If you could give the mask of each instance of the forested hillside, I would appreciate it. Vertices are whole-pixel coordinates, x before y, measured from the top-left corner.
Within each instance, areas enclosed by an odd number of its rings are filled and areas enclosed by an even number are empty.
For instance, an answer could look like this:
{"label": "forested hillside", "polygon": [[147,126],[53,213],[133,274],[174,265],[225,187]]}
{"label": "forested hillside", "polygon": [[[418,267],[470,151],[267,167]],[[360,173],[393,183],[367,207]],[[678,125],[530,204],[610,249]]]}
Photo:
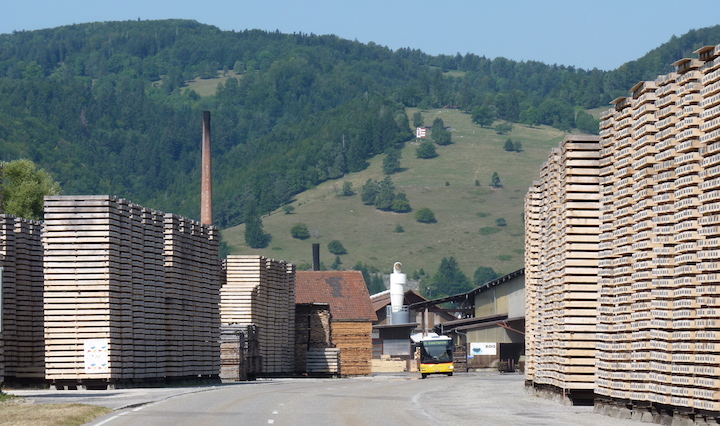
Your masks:
{"label": "forested hillside", "polygon": [[[414,137],[405,107],[453,107],[494,119],[594,131],[595,120],[581,110],[603,106],[640,80],[667,72],[666,64],[691,53],[697,46],[720,43],[720,27],[693,31],[612,72],[481,57],[473,53],[433,57],[413,49],[390,50],[384,47],[327,36],[257,31],[226,32],[189,20],[94,23],[0,35],[0,160],[31,159],[54,174],[67,194],[113,194],[153,207],[199,218],[200,117],[203,110],[212,111],[215,178],[215,221],[223,228],[243,222],[249,212],[266,212],[288,203],[295,194],[321,183],[365,168],[369,159]],[[217,93],[203,96],[186,85],[191,79],[218,79]]]}

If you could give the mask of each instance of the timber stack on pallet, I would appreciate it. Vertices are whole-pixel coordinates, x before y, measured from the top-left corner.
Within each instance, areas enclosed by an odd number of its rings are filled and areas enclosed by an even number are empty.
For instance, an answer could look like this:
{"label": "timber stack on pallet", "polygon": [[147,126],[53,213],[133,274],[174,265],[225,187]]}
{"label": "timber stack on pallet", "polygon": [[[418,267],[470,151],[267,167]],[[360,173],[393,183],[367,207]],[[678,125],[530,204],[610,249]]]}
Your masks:
{"label": "timber stack on pallet", "polygon": [[372,360],[372,323],[361,321],[333,321],[332,327],[333,331],[333,340],[335,345],[340,351],[342,366],[342,374],[345,376],[355,376],[370,375],[372,371],[371,358]]}
{"label": "timber stack on pallet", "polygon": [[[326,349],[334,347],[332,340],[331,317],[329,304],[311,303],[305,304],[297,304],[295,310],[295,373],[310,373],[311,369],[321,373],[340,373],[339,359],[337,363],[338,370],[334,371],[319,371],[317,365],[310,368],[308,359],[310,358],[309,352],[314,352],[313,357],[317,357],[319,353],[327,354],[331,356],[340,356],[332,352],[327,352]],[[332,364],[329,360],[326,364],[330,365]]]}
{"label": "timber stack on pallet", "polygon": [[245,354],[245,346],[246,342],[245,337],[246,327],[238,326],[222,326],[221,329],[220,339],[221,357],[220,378],[224,381],[237,381],[246,380],[247,376],[245,371],[246,363],[244,362]]}
{"label": "timber stack on pallet", "polygon": [[596,391],[601,405],[607,404],[640,411],[667,414],[684,418],[720,417],[720,261],[720,86],[720,46],[704,46],[697,51],[699,59],[683,59],[674,63],[675,71],[651,81],[640,82],[630,90],[630,95],[613,100],[614,107],[603,115],[600,135],[601,195],[599,263],[600,286]]}
{"label": "timber stack on pallet", "polygon": [[294,370],[293,347],[295,312],[295,270],[293,265],[285,262],[254,255],[230,255],[225,261],[224,266],[226,277],[220,293],[221,299],[220,305],[221,321],[224,326],[243,326],[256,325],[258,330],[259,353],[262,358],[262,374],[273,374],[289,373]]}
{"label": "timber stack on pallet", "polygon": [[[219,316],[217,305],[212,303],[213,288],[219,290],[219,262],[217,258],[217,236],[214,228],[152,210],[110,196],[58,196],[45,199],[44,265],[45,279],[44,293],[46,377],[59,387],[77,385],[148,383],[167,379],[217,375],[219,371]],[[198,300],[209,296],[211,301]]]}
{"label": "timber stack on pallet", "polygon": [[535,373],[536,363],[540,355],[540,349],[538,343],[540,323],[539,308],[543,281],[542,276],[540,259],[544,249],[541,245],[540,231],[542,227],[542,219],[543,187],[541,181],[534,181],[525,197],[524,203],[525,223],[525,300],[526,312],[525,317],[526,321],[525,328],[525,351],[526,355],[525,372],[526,384],[531,385],[535,380]]}
{"label": "timber stack on pallet", "polygon": [[537,303],[528,304],[526,319],[530,319],[532,334],[527,336],[528,346],[534,353],[533,362],[527,376],[533,385],[550,386],[573,399],[591,399],[594,386],[597,306],[598,292],[597,275],[598,271],[599,197],[599,138],[591,136],[569,136],[562,141],[558,149],[553,150],[541,173],[541,181],[533,187],[526,209],[526,217],[531,218],[527,226],[534,226],[527,235],[530,251],[528,259],[530,270],[526,269],[528,293],[537,298]]}
{"label": "timber stack on pallet", "polygon": [[323,349],[311,349],[306,352],[306,360],[305,364],[307,373],[311,375],[315,375],[319,374],[326,375],[339,375],[341,371],[340,364],[340,348],[325,348]]}
{"label": "timber stack on pallet", "polygon": [[165,311],[174,317],[172,321],[167,321],[166,330],[167,377],[183,377],[197,375],[208,377],[218,375],[220,368],[220,316],[219,309],[221,281],[221,263],[218,258],[219,236],[217,229],[177,215],[166,213],[164,217],[164,263],[166,283],[165,292]]}
{"label": "timber stack on pallet", "polygon": [[[629,163],[617,158],[630,156],[631,160],[627,172],[618,166],[606,190],[614,204],[631,206],[628,212],[611,211],[615,218],[628,217],[630,243],[613,247],[617,252],[612,281],[602,287],[608,298],[602,302],[617,313],[610,319],[614,332],[607,334],[602,356],[607,362],[603,363],[597,391],[611,401],[630,401],[635,407],[650,404],[718,414],[720,389],[720,315],[717,283],[719,278],[720,212],[720,47],[707,46],[697,51],[700,59],[683,59],[675,63],[676,72],[661,76],[653,81],[641,82],[631,89],[631,96],[617,99],[602,121],[602,143],[609,148],[608,163]],[[631,193],[622,192],[624,175],[632,181]]]}
{"label": "timber stack on pallet", "polygon": [[0,365],[4,365],[4,376],[6,381],[44,379],[43,301],[42,238],[42,223],[6,215],[0,215],[0,254],[2,258],[2,299],[3,303],[1,323],[2,335],[0,347],[4,347],[4,355]]}

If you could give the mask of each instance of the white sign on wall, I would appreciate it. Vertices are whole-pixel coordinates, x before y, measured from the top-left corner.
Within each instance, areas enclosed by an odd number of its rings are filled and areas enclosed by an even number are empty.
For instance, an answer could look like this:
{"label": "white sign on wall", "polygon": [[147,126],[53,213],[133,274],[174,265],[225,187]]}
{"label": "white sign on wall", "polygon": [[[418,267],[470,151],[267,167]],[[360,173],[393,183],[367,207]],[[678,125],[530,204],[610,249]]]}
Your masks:
{"label": "white sign on wall", "polygon": [[497,343],[493,342],[471,342],[468,357],[483,355],[497,355]]}
{"label": "white sign on wall", "polygon": [[84,366],[86,374],[103,373],[109,373],[108,356],[108,343],[107,339],[92,339],[84,341]]}

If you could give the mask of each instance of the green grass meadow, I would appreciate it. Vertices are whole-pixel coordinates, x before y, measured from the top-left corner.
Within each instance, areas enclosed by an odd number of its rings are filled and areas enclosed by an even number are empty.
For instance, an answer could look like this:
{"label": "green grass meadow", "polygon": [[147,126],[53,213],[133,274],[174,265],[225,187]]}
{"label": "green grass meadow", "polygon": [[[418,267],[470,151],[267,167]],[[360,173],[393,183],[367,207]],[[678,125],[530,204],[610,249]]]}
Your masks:
{"label": "green grass meadow", "polygon": [[[413,211],[428,206],[435,214],[438,223],[424,224],[416,222],[412,212],[403,214],[381,211],[361,203],[359,193],[367,179],[383,180],[382,155],[373,159],[366,170],[348,175],[343,179],[326,182],[315,188],[298,195],[292,205],[295,209],[292,214],[286,214],[281,209],[263,218],[264,230],[272,235],[272,241],[266,249],[252,249],[244,244],[244,225],[224,230],[222,234],[234,254],[258,254],[295,263],[312,263],[311,243],[321,244],[321,260],[328,268],[336,258],[327,251],[327,244],[334,239],[340,240],[349,253],[341,256],[341,269],[351,269],[358,261],[374,266],[389,274],[394,263],[400,261],[406,274],[422,268],[426,273],[435,273],[443,257],[454,256],[465,273],[470,277],[478,266],[492,267],[496,272],[508,273],[523,267],[524,232],[522,218],[524,197],[533,180],[538,178],[542,163],[546,161],[549,151],[563,139],[565,133],[545,126],[535,127],[514,124],[511,133],[499,135],[492,129],[479,127],[471,122],[470,115],[454,109],[435,109],[422,112],[427,127],[439,116],[451,128],[453,144],[437,147],[438,157],[431,159],[417,159],[415,152],[418,142],[407,142],[402,151],[402,171],[391,176],[396,188],[406,193]],[[305,240],[292,239],[289,231],[296,223],[306,223],[312,237]],[[357,194],[350,197],[338,196],[344,180],[351,181]],[[508,138],[522,143],[523,152],[508,152],[503,149]],[[490,186],[491,176],[497,170],[504,186],[496,190]],[[496,218],[505,218],[507,226],[496,227]],[[403,226],[404,232],[396,232],[397,225]],[[409,108],[408,117],[417,111]]]}

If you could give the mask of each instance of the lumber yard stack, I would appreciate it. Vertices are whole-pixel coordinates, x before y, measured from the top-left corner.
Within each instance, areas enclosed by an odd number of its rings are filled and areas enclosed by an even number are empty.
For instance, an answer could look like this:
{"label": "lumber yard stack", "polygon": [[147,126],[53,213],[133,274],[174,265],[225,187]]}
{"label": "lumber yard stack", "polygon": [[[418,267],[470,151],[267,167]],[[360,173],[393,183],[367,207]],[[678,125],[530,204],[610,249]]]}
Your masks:
{"label": "lumber yard stack", "polygon": [[291,264],[257,255],[229,255],[224,263],[226,278],[221,290],[220,316],[223,327],[257,325],[257,339],[262,368],[261,374],[285,374],[294,372],[295,301],[295,267]]}
{"label": "lumber yard stack", "polygon": [[7,215],[0,215],[0,255],[2,270],[2,287],[1,292],[3,305],[0,315],[0,377],[4,376],[5,381],[22,381],[44,379],[43,299],[42,240],[42,223]]}
{"label": "lumber yard stack", "polygon": [[296,304],[295,319],[295,373],[340,373],[339,352],[334,347],[332,336],[332,318],[328,304],[316,303]]}
{"label": "lumber yard stack", "polygon": [[220,368],[220,314],[219,310],[221,279],[221,263],[218,257],[219,243],[219,234],[216,228],[173,214],[165,213],[164,221],[165,312],[173,318],[166,321],[167,363],[166,370],[168,377],[181,377],[197,375],[204,376],[217,376]]}
{"label": "lumber yard stack", "polygon": [[[720,47],[707,46],[697,51],[699,59],[681,59],[674,64],[676,71],[651,81],[640,82],[630,90],[630,96],[617,99],[603,118],[602,144],[607,147],[608,167],[615,167],[605,189],[610,202],[630,206],[625,211],[608,211],[615,219],[629,223],[627,243],[613,245],[616,266],[612,268],[612,280],[603,284],[604,304],[617,314],[605,320],[613,327],[603,337],[607,344],[602,353],[606,361],[599,376],[597,392],[615,401],[628,399],[638,405],[649,404],[720,413],[720,369],[720,302],[718,288],[720,230]],[[631,191],[622,191],[624,178],[631,181]],[[631,161],[617,160],[619,152],[625,152]]]}
{"label": "lumber yard stack", "polygon": [[217,232],[214,228],[143,207],[125,200],[107,196],[54,196],[45,199],[44,266],[45,376],[59,387],[79,384],[151,382],[176,378],[215,376],[219,373],[219,316],[216,295],[220,286]]}
{"label": "lumber yard stack", "polygon": [[598,213],[600,205],[599,184],[599,151],[598,138],[593,136],[567,136],[551,154],[542,169],[540,181],[535,184],[526,198],[527,257],[530,270],[526,269],[527,295],[536,299],[527,305],[526,321],[530,324],[525,341],[532,356],[530,368],[526,370],[526,377],[535,386],[552,386],[571,398],[587,398],[586,393],[592,394],[595,378],[596,325],[598,298],[598,242],[600,231]]}
{"label": "lumber yard stack", "polygon": [[[680,60],[674,63],[676,71],[635,85],[628,96],[614,100],[612,109],[603,114],[600,126],[600,227],[598,261],[599,284],[597,325],[596,384],[596,404],[677,417],[687,421],[720,417],[720,264],[720,98],[720,46],[706,46],[697,50],[698,58]],[[528,256],[526,260],[541,274],[531,285],[553,279],[540,256]],[[534,209],[548,201],[543,193],[534,188],[528,196]],[[534,379],[539,378],[540,360],[537,344],[531,356],[535,357]],[[540,294],[533,308],[538,311],[543,302]],[[536,229],[528,238],[537,238],[543,232]],[[537,327],[546,327],[539,319]]]}

